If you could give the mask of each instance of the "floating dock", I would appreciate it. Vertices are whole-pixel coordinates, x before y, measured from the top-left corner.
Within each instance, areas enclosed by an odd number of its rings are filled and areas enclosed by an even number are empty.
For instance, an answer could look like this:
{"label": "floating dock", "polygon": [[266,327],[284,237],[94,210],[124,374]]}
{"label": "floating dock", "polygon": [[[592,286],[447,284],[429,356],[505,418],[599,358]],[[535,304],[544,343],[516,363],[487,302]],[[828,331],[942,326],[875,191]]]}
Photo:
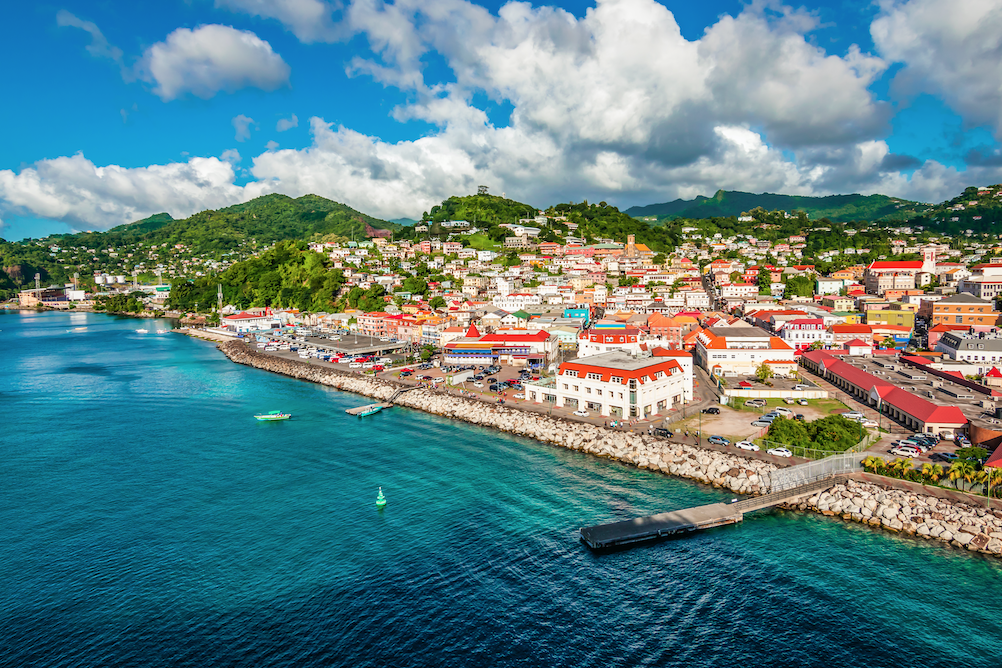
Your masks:
{"label": "floating dock", "polygon": [[345,412],[350,415],[357,416],[364,416],[376,413],[386,408],[392,407],[393,403],[376,403],[354,408],[345,410]]}
{"label": "floating dock", "polygon": [[596,550],[611,549],[656,540],[670,536],[741,522],[745,513],[777,505],[801,496],[808,495],[830,488],[846,476],[839,475],[775,493],[731,503],[715,503],[628,520],[582,528],[580,532],[581,540],[590,548]]}

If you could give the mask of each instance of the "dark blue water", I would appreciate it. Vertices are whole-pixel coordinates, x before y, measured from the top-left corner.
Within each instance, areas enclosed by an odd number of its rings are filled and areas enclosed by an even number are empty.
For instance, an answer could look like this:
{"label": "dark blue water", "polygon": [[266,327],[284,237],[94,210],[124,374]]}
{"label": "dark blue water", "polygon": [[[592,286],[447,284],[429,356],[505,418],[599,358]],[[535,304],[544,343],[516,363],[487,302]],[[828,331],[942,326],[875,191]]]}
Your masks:
{"label": "dark blue water", "polygon": [[[580,525],[727,498],[712,489],[399,408],[360,420],[343,414],[362,398],[232,364],[209,344],[155,331],[162,323],[97,315],[5,314],[0,326],[0,666],[867,666],[1002,666],[1000,563],[952,549],[809,515],[775,512],[750,516],[743,524],[649,547],[595,557],[576,540]],[[258,423],[253,413],[281,409],[295,414],[287,423]],[[378,485],[390,500],[384,512],[373,506]]]}

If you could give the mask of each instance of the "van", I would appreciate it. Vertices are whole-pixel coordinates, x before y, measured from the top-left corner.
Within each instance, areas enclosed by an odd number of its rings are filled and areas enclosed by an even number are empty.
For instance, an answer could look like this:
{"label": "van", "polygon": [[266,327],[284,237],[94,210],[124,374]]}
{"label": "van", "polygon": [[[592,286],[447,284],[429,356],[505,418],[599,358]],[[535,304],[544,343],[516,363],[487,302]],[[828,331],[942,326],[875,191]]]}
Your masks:
{"label": "van", "polygon": [[353,362],[349,363],[349,368],[362,368],[362,363],[358,362]]}

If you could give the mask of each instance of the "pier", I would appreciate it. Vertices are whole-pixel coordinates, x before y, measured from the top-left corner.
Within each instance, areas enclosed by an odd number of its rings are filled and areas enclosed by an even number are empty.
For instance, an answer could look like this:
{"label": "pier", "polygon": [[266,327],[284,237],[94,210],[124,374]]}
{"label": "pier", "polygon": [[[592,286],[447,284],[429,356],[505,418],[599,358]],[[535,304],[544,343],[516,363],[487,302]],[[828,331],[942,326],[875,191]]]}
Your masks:
{"label": "pier", "polygon": [[745,513],[774,506],[805,495],[810,495],[828,489],[847,477],[843,475],[838,475],[778,492],[731,503],[715,503],[628,520],[581,528],[580,532],[581,540],[590,548],[594,550],[617,548],[639,543],[652,541],[671,536],[741,522]]}
{"label": "pier", "polygon": [[376,413],[384,409],[392,407],[393,403],[376,403],[349,409],[348,408],[345,412],[350,415],[357,416],[363,416]]}

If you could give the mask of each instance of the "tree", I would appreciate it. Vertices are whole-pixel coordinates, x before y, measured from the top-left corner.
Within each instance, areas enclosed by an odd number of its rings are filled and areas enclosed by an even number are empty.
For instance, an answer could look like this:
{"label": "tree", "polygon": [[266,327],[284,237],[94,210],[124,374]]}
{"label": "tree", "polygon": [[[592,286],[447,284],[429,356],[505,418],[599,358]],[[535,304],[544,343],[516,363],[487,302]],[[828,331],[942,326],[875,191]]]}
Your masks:
{"label": "tree", "polygon": [[888,336],[880,342],[879,347],[885,349],[894,348],[896,345],[896,341],[890,336]]}
{"label": "tree", "polygon": [[756,370],[755,374],[759,381],[764,383],[770,378],[774,377],[774,372],[772,368],[766,363],[762,363]]}
{"label": "tree", "polygon": [[440,296],[436,296],[430,300],[429,305],[432,309],[437,309],[444,308],[446,305],[444,298]]}
{"label": "tree", "polygon": [[760,294],[769,294],[771,291],[771,272],[760,265],[757,278],[757,283]]}
{"label": "tree", "polygon": [[974,446],[969,447],[960,448],[956,451],[957,459],[970,461],[976,465],[980,465],[982,461],[986,459],[989,454],[985,448]]}
{"label": "tree", "polygon": [[658,266],[662,266],[666,264],[666,256],[662,253],[657,253],[652,259],[652,263]]}
{"label": "tree", "polygon": [[422,347],[420,355],[421,361],[425,362],[429,361],[435,353],[435,347],[429,344]]}
{"label": "tree", "polygon": [[977,470],[975,465],[972,461],[964,459],[958,459],[951,464],[948,475],[950,480],[958,483],[962,480],[970,481],[973,477]]}

